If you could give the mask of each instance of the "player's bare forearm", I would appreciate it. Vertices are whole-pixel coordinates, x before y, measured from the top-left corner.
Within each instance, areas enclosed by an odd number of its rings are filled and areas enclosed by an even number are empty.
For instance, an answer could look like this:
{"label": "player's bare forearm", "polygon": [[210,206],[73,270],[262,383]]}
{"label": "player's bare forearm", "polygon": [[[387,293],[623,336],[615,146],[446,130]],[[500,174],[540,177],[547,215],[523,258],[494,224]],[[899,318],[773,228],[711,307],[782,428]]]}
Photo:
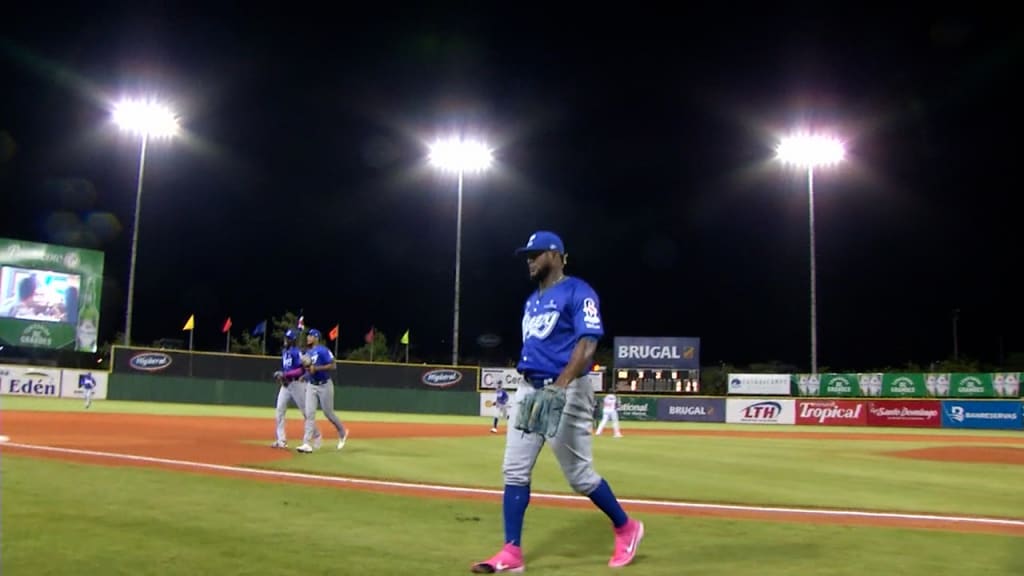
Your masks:
{"label": "player's bare forearm", "polygon": [[597,344],[597,339],[590,337],[583,337],[577,343],[565,368],[556,380],[555,385],[563,387],[567,387],[570,383],[584,373],[589,367],[593,365],[593,359]]}

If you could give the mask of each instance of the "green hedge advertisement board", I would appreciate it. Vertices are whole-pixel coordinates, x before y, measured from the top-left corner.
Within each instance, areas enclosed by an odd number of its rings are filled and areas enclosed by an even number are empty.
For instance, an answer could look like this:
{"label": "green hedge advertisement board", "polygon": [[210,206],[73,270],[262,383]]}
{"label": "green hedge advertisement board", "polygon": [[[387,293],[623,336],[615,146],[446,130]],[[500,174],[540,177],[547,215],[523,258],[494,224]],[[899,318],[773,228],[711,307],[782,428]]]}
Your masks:
{"label": "green hedge advertisement board", "polygon": [[795,374],[793,378],[793,396],[846,397],[859,397],[863,395],[860,388],[859,374]]}
{"label": "green hedge advertisement board", "polygon": [[936,373],[848,373],[792,374],[791,379],[791,392],[794,397],[878,397],[903,398],[1020,398],[1021,372],[1000,373]]}

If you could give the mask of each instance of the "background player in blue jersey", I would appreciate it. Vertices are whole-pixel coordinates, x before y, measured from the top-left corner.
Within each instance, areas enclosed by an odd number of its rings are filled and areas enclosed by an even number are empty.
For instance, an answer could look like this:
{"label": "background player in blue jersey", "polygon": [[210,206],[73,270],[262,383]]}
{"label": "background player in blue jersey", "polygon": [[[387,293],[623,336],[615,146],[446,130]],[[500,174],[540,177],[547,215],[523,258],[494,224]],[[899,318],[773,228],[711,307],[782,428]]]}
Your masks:
{"label": "background player in blue jersey", "polygon": [[89,409],[91,405],[96,386],[96,382],[91,373],[81,374],[79,378],[79,388],[83,389],[84,403],[84,408]]}
{"label": "background player in blue jersey", "polygon": [[[270,447],[287,449],[285,423],[286,413],[289,401],[293,402],[300,412],[305,416],[305,399],[307,383],[301,378],[305,372],[301,360],[301,353],[296,344],[299,335],[296,330],[290,329],[284,333],[284,347],[282,353],[282,369],[274,373],[275,380],[280,384],[277,397],[275,417],[276,427],[276,440]],[[322,441],[322,437],[314,422],[313,448],[319,448]]]}
{"label": "background player in blue jersey", "polygon": [[325,416],[335,427],[339,435],[338,450],[343,448],[347,439],[347,431],[334,412],[334,385],[330,375],[335,368],[335,358],[328,348],[320,344],[321,334],[317,329],[310,329],[307,333],[307,349],[303,363],[308,381],[305,399],[305,433],[302,444],[296,449],[302,453],[310,453],[314,450],[310,443],[317,425],[315,420],[318,403]]}
{"label": "background player in blue jersey", "polygon": [[[539,231],[517,253],[526,255],[530,276],[539,286],[526,302],[522,320],[523,345],[517,368],[526,380],[514,396],[503,464],[504,484],[503,514],[505,535],[504,546],[495,556],[471,566],[473,573],[522,572],[525,568],[521,544],[523,522],[529,501],[532,470],[544,443],[548,440],[565,477],[574,490],[589,497],[611,520],[615,536],[615,550],[608,564],[612,567],[625,566],[633,560],[644,531],[643,523],[628,516],[607,483],[594,469],[592,461],[592,429],[595,401],[592,387],[583,376],[593,364],[593,355],[603,330],[597,295],[585,281],[564,275],[565,251],[561,239],[553,232]],[[565,404],[552,436],[516,429],[533,418],[524,406],[541,406],[539,398],[559,397],[564,392]]]}
{"label": "background player in blue jersey", "polygon": [[491,431],[491,433],[497,433],[498,429],[498,424],[501,419],[508,420],[508,406],[510,398],[508,393],[503,387],[502,383],[499,381],[496,393],[495,406],[497,414],[494,419]]}

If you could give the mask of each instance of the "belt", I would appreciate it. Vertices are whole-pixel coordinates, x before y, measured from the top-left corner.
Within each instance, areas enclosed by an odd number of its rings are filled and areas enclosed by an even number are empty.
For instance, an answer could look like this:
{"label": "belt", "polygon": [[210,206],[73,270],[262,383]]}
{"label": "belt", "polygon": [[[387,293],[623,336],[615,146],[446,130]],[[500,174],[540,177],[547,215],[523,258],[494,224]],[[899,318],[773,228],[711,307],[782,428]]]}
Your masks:
{"label": "belt", "polygon": [[525,380],[532,386],[537,389],[542,388],[554,382],[555,378],[526,377]]}

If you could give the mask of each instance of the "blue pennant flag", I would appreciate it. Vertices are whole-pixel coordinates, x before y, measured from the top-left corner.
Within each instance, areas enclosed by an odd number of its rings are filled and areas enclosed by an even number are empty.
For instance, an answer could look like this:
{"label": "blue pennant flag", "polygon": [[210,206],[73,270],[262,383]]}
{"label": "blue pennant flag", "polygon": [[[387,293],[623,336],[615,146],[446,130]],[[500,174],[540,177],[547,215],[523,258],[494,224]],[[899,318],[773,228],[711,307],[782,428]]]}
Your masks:
{"label": "blue pennant flag", "polygon": [[266,330],[266,325],[267,323],[265,319],[255,327],[253,331],[253,335],[256,336],[264,334]]}

